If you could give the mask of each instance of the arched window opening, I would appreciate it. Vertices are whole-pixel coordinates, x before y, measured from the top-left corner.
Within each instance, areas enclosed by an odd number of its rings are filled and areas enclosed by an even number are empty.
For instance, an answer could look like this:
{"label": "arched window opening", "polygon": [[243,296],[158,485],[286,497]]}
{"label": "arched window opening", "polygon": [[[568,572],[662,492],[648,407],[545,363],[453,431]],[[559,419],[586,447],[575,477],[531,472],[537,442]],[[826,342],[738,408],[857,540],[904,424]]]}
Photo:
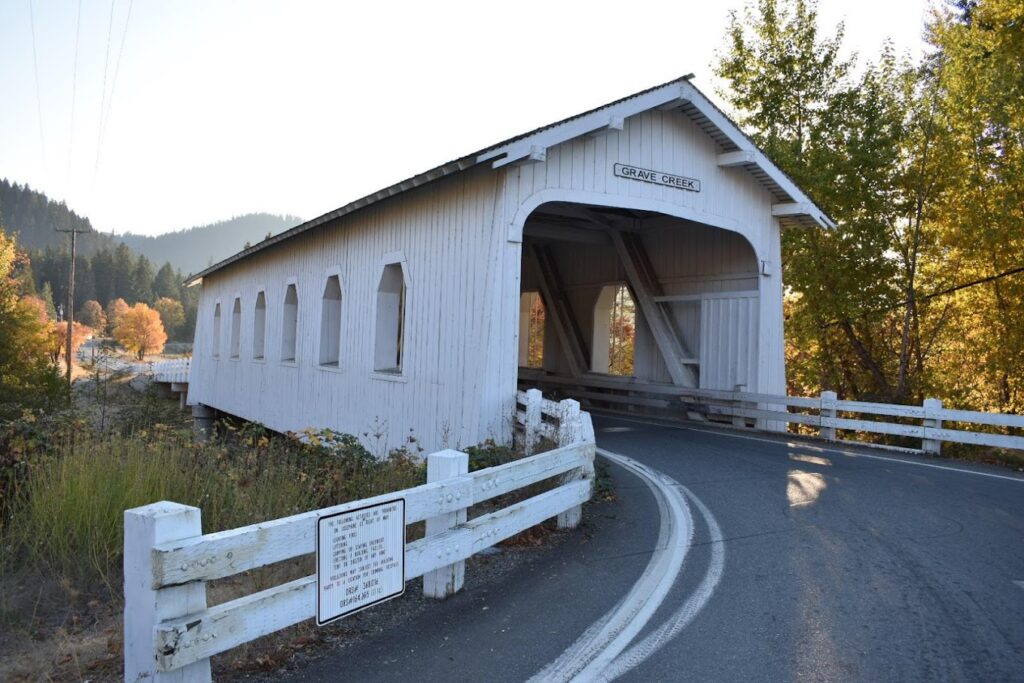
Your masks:
{"label": "arched window opening", "polygon": [[230,352],[231,359],[238,359],[240,356],[240,340],[241,318],[241,305],[240,298],[236,297],[233,305],[231,325]]}
{"label": "arched window opening", "polygon": [[328,278],[323,291],[320,341],[319,364],[326,367],[340,367],[340,334],[342,295],[339,276],[333,275]]}
{"label": "arched window opening", "polygon": [[535,290],[521,293],[519,333],[519,367],[542,368],[544,357],[544,336],[546,320],[546,310],[541,294]]}
{"label": "arched window opening", "polygon": [[221,310],[220,303],[215,303],[213,320],[212,341],[212,356],[219,359],[220,353],[221,323]]}
{"label": "arched window opening", "polygon": [[252,355],[253,359],[259,360],[264,358],[265,350],[266,310],[266,300],[264,291],[260,291],[257,296],[254,310],[253,331],[253,346]]}
{"label": "arched window opening", "polygon": [[595,304],[591,371],[599,373],[623,376],[633,376],[636,322],[636,309],[634,301],[627,287],[622,284],[614,284],[603,287]]}
{"label": "arched window opening", "polygon": [[374,364],[374,371],[400,374],[402,370],[404,343],[406,296],[406,285],[401,263],[393,263],[385,266],[377,289],[376,330]]}
{"label": "arched window opening", "polygon": [[286,289],[282,313],[282,340],[281,361],[294,362],[296,358],[297,320],[298,306],[297,289],[295,284],[289,284]]}

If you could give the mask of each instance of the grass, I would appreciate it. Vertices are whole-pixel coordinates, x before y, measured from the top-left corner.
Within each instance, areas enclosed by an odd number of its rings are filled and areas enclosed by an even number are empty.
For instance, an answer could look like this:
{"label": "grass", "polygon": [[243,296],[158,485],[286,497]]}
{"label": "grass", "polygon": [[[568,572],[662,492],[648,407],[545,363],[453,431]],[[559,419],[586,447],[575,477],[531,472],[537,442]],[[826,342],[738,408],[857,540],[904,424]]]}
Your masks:
{"label": "grass", "polygon": [[352,438],[333,434],[313,435],[319,446],[286,437],[271,437],[254,428],[211,444],[194,444],[187,432],[158,427],[125,434],[70,430],[44,452],[31,454],[28,470],[13,488],[11,501],[1,531],[4,545],[14,549],[15,560],[34,565],[73,584],[77,590],[93,591],[100,587],[113,598],[117,593],[116,575],[122,552],[123,510],[162,500],[169,500],[202,508],[204,533],[227,529],[416,485],[424,481],[423,467],[401,451],[379,461]]}

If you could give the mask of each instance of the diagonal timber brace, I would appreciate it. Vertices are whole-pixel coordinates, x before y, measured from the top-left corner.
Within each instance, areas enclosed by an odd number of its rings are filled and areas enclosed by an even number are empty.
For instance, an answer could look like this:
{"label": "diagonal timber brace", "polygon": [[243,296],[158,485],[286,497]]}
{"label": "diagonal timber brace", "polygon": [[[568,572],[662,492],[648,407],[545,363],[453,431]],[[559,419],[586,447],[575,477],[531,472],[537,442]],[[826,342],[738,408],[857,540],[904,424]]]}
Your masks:
{"label": "diagonal timber brace", "polygon": [[609,227],[609,233],[614,247],[624,267],[629,287],[650,329],[674,384],[689,388],[697,388],[698,384],[696,375],[686,362],[690,357],[665,310],[655,299],[663,293],[639,236]]}
{"label": "diagonal timber brace", "polygon": [[588,355],[581,331],[572,312],[571,305],[565,295],[557,267],[549,249],[535,243],[526,243],[524,247],[535,268],[540,286],[542,297],[558,338],[560,345],[569,364],[569,370],[573,377],[580,377],[588,368]]}

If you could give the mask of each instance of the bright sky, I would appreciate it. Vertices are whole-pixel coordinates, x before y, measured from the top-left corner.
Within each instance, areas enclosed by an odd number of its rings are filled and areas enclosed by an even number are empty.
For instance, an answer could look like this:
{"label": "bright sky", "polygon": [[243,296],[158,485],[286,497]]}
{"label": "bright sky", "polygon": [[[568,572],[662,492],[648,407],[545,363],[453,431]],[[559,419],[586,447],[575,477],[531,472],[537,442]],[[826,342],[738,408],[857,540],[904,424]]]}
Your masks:
{"label": "bright sky", "polygon": [[[156,234],[259,210],[311,218],[395,182],[511,136],[693,71],[697,86],[714,97],[711,64],[722,41],[729,8],[741,8],[744,0],[606,3],[602,1],[432,2],[273,2],[209,0],[0,1],[0,176],[35,187],[91,218],[96,229]],[[820,0],[820,19],[826,28],[846,20],[848,48],[870,59],[888,35],[900,51],[920,55],[923,22],[930,0]]]}

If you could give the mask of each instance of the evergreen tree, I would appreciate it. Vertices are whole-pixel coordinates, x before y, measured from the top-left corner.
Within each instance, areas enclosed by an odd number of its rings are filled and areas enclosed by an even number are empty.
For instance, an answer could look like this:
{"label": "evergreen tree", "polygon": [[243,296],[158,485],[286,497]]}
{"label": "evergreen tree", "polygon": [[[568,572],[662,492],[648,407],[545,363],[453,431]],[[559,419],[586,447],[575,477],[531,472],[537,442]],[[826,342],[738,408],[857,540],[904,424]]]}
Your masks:
{"label": "evergreen tree", "polygon": [[154,276],[152,267],[148,259],[144,256],[140,255],[132,272],[131,287],[131,294],[134,301],[137,302],[152,303],[154,299],[153,286]]}
{"label": "evergreen tree", "polygon": [[159,270],[156,275],[153,286],[153,293],[158,298],[165,297],[173,299],[180,299],[180,293],[182,277],[175,271],[169,262],[163,265]]}
{"label": "evergreen tree", "polygon": [[127,245],[121,244],[116,247],[113,254],[113,297],[129,300],[134,300],[133,280],[136,266],[136,260]]}
{"label": "evergreen tree", "polygon": [[56,321],[58,317],[53,295],[53,292],[50,284],[48,281],[44,283],[39,295],[46,307],[47,315],[51,321]]}

